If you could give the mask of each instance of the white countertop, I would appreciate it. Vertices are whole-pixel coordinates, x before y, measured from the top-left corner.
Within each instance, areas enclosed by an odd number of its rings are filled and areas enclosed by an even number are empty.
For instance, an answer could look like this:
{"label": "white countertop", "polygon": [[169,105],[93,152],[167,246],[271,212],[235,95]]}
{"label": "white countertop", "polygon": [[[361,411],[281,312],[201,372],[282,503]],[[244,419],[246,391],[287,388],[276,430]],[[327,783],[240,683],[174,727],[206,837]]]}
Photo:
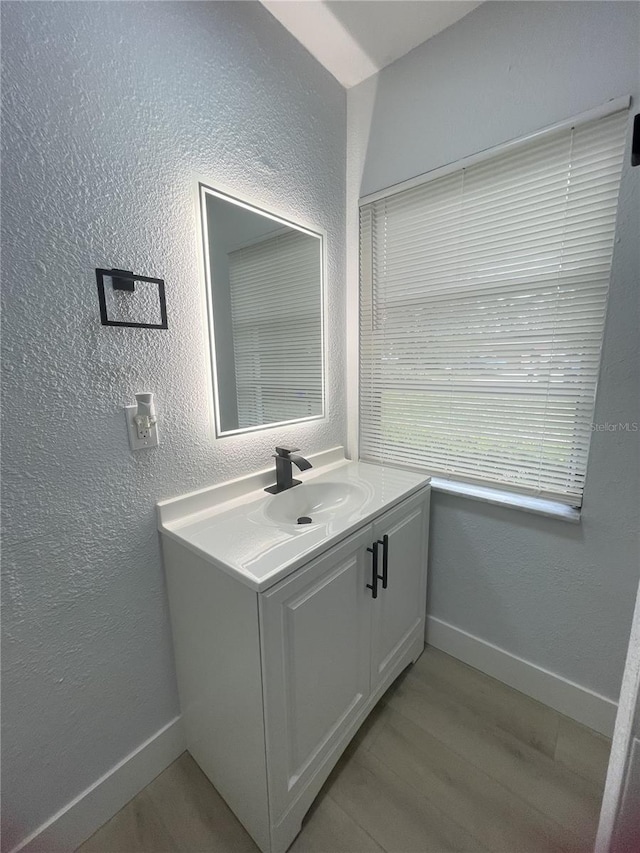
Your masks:
{"label": "white countertop", "polygon": [[[358,491],[357,505],[337,512],[323,522],[300,525],[273,521],[273,502],[282,499],[295,508],[296,490],[300,489],[301,515],[306,514],[303,500],[304,488],[300,485],[278,495],[269,495],[261,488],[203,508],[205,490],[196,494],[200,503],[197,512],[193,512],[193,495],[158,504],[159,531],[181,543],[220,569],[236,577],[256,591],[265,590],[338,541],[366,524],[376,516],[429,483],[429,477],[398,469],[342,460],[296,475],[304,483],[326,483],[339,488],[341,483]],[[181,500],[188,511],[180,517]],[[247,486],[252,483],[251,478],[246,478]]]}

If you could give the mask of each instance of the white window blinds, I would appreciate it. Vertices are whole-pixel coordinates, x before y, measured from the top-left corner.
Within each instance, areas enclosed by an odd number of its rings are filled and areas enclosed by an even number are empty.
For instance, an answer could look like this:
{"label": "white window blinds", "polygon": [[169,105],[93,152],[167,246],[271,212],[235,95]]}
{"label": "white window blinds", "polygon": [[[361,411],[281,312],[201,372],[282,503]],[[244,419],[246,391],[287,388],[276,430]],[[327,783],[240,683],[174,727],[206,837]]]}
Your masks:
{"label": "white window blinds", "polygon": [[292,230],[286,233],[229,253],[229,274],[239,428],[321,415],[323,404],[322,323],[322,293],[320,285],[320,262],[319,241],[305,233]]}
{"label": "white window blinds", "polygon": [[469,167],[364,205],[361,209],[360,456],[366,460],[417,467],[438,476],[513,490],[579,506],[582,500],[605,315],[627,113],[623,112],[573,128],[553,132]]}

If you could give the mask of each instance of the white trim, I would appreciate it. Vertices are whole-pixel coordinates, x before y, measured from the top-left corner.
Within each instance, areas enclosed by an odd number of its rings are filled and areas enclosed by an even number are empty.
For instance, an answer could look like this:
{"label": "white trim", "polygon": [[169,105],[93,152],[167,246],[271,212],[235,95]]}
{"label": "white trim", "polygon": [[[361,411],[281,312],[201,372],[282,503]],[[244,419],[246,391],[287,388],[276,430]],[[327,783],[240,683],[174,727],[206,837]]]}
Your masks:
{"label": "white trim", "polygon": [[633,745],[633,736],[634,720],[640,706],[640,586],[636,601],[621,690],[609,765],[605,786],[595,848],[596,853],[607,853],[611,848],[617,823],[620,813]]}
{"label": "white trim", "polygon": [[568,505],[561,502],[473,484],[436,477],[431,477],[431,483],[433,490],[445,493],[473,499],[478,501],[520,510],[566,521],[573,523],[580,523],[581,517],[580,509]]}
{"label": "white trim", "polygon": [[579,126],[594,120],[605,117],[629,108],[631,103],[631,96],[623,96],[611,100],[599,106],[526,135],[481,151],[462,159],[444,165],[405,181],[392,185],[360,198],[358,205],[362,206],[370,203],[416,187],[436,179],[492,158],[497,155],[505,153],[523,144],[529,143],[545,135],[565,129]]}
{"label": "white trim", "polygon": [[187,748],[181,717],[177,716],[113,767],[13,848],[9,853],[36,853],[43,850],[74,850],[115,814],[180,755]]}
{"label": "white trim", "polygon": [[428,643],[479,670],[526,694],[565,715],[607,736],[612,736],[617,706],[615,702],[567,679],[525,660],[433,616],[427,616],[426,639]]}
{"label": "white trim", "polygon": [[347,92],[347,148],[346,181],[345,279],[346,283],[345,322],[346,358],[347,456],[356,461],[359,456],[359,423],[360,323],[359,319],[360,297],[359,275],[360,265],[359,210],[358,203],[367,150],[366,142],[369,138],[378,82],[377,77],[373,77],[360,86],[357,95]]}

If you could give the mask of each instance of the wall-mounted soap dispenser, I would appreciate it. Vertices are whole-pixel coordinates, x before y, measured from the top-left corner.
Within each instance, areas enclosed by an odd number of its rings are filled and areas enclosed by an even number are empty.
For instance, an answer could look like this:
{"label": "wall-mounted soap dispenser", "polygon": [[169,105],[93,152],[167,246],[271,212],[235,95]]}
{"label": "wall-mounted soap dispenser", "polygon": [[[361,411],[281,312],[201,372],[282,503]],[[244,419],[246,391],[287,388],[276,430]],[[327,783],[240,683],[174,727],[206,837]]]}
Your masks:
{"label": "wall-mounted soap dispenser", "polygon": [[153,398],[153,392],[135,393],[137,404],[124,407],[131,450],[139,450],[158,446],[158,433],[157,420]]}

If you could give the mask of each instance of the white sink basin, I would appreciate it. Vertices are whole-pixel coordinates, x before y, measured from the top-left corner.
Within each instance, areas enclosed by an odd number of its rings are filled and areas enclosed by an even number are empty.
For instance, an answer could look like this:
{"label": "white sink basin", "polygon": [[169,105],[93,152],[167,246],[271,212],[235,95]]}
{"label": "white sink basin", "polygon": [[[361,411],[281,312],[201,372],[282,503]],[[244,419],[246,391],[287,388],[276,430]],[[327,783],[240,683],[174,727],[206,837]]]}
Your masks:
{"label": "white sink basin", "polygon": [[337,514],[348,516],[363,506],[369,496],[369,490],[357,483],[333,481],[303,483],[272,497],[265,507],[265,516],[277,524],[299,524],[298,519],[303,518],[311,519],[311,521],[301,523],[325,523]]}
{"label": "white sink basin", "polygon": [[[430,478],[411,472],[345,460],[340,447],[312,458],[314,469],[302,473],[303,483],[277,495],[266,494],[264,488],[273,483],[274,473],[272,469],[162,502],[158,505],[159,527],[162,533],[186,546],[217,567],[239,579],[253,590],[262,592],[325,550],[342,537],[427,484]],[[298,523],[298,519],[307,516],[311,523]]]}

